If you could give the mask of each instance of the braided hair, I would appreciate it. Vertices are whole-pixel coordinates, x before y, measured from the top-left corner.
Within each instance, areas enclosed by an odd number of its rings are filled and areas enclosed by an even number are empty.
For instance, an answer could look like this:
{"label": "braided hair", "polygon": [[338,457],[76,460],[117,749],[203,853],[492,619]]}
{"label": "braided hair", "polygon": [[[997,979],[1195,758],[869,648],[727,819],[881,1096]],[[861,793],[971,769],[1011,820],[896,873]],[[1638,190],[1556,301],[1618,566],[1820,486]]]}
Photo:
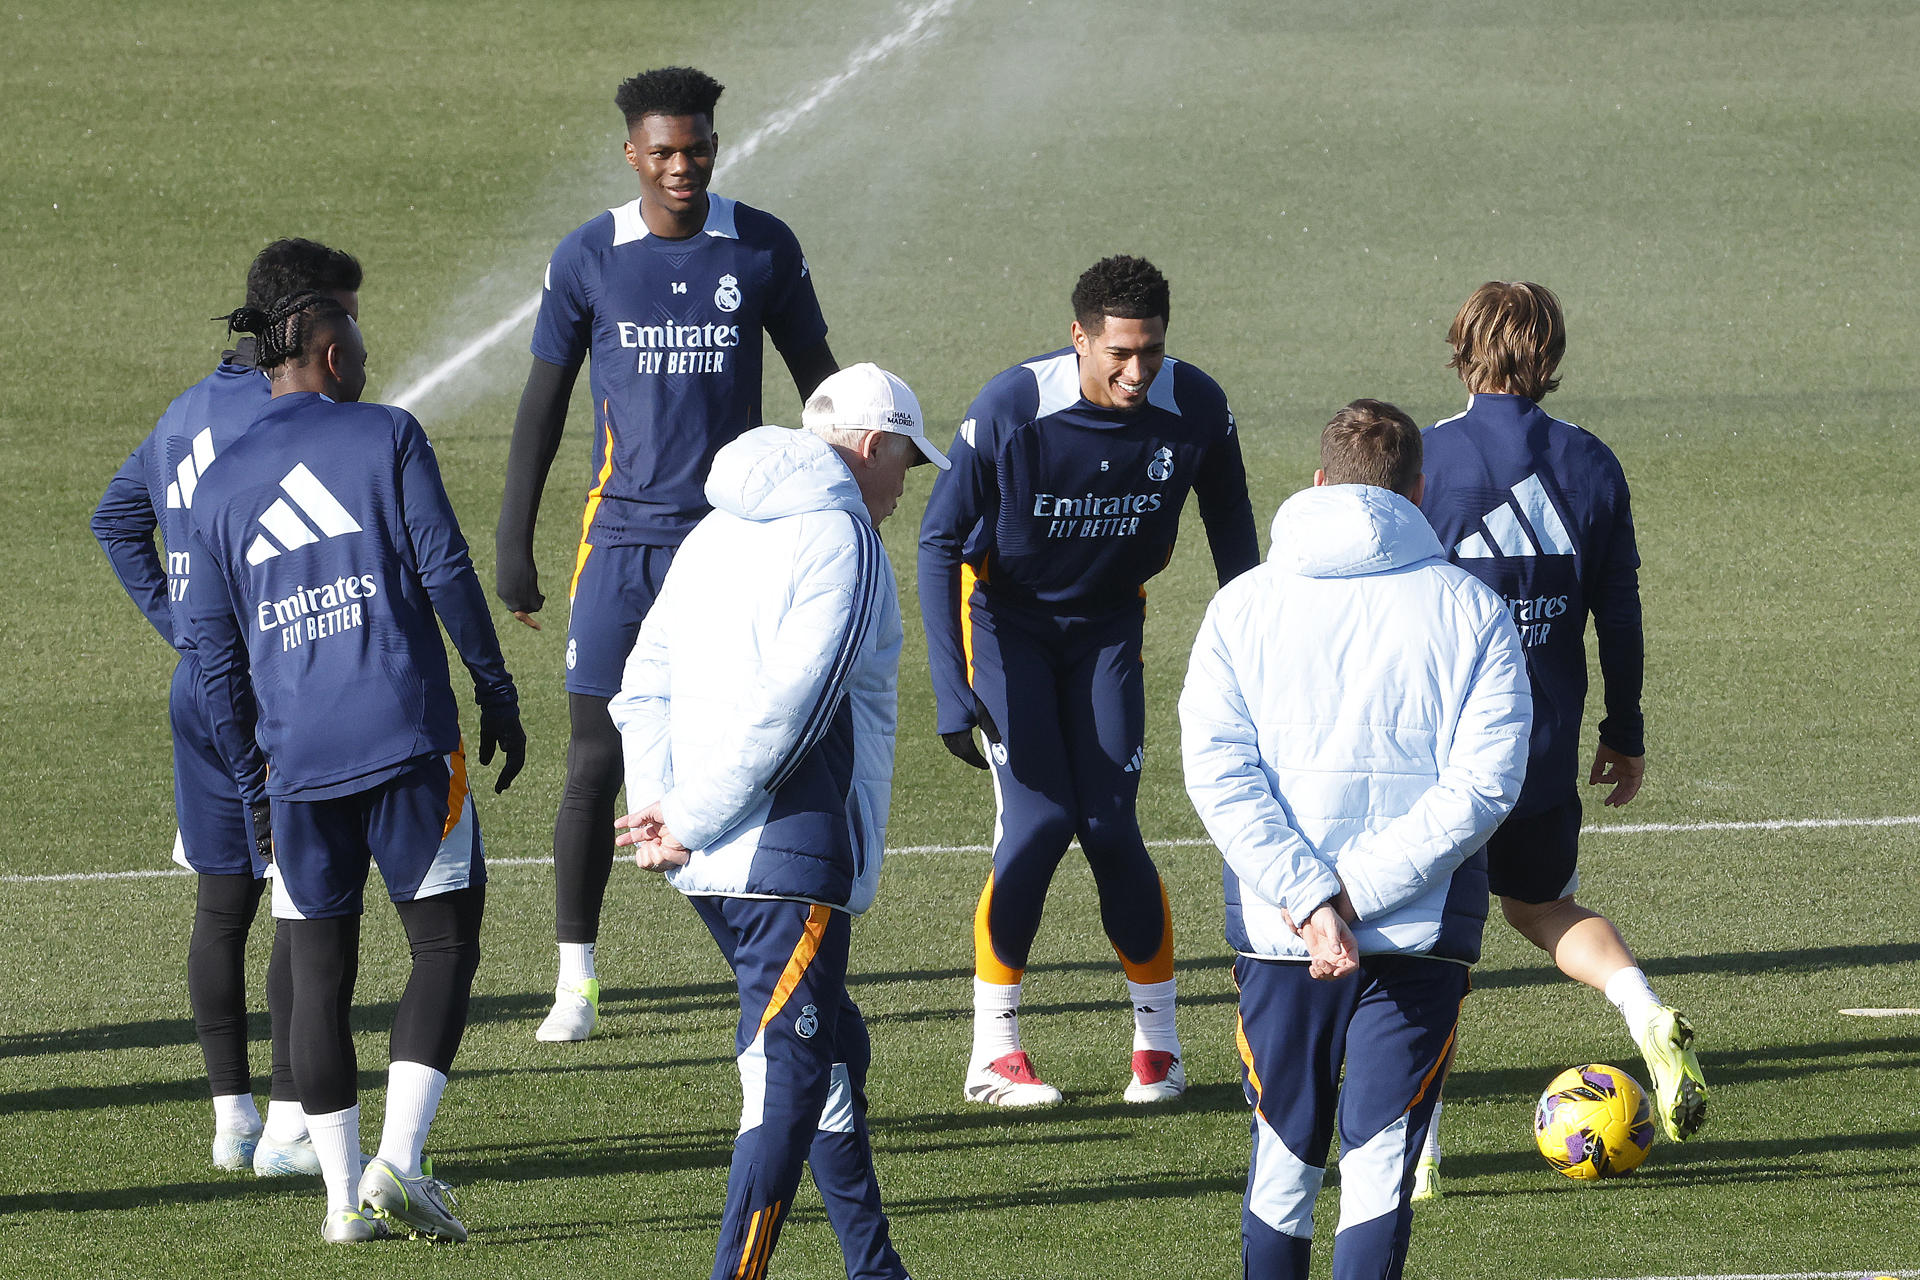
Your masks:
{"label": "braided hair", "polygon": [[229,333],[242,332],[254,334],[258,341],[256,363],[262,370],[271,370],[308,354],[307,343],[319,323],[349,314],[344,306],[330,294],[308,289],[283,296],[266,307],[244,305],[225,315],[213,318],[227,323]]}

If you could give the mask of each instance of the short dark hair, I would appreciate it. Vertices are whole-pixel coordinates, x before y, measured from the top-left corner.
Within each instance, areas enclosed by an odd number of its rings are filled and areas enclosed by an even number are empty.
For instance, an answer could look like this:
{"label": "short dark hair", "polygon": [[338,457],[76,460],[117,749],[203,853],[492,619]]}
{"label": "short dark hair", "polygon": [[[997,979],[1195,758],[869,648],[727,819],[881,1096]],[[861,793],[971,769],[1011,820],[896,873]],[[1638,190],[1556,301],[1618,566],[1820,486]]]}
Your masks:
{"label": "short dark hair", "polygon": [[1360,398],[1341,409],[1323,430],[1321,441],[1321,466],[1326,484],[1364,484],[1388,489],[1409,498],[1422,472],[1423,450],[1419,429],[1408,415],[1388,402]]}
{"label": "short dark hair", "polygon": [[1454,351],[1449,363],[1471,390],[1515,394],[1537,401],[1561,385],[1555,374],[1566,347],[1566,327],[1560,303],[1550,288],[1535,283],[1488,281],[1461,306],[1445,338]]}
{"label": "short dark hair", "polygon": [[331,294],[309,289],[296,292],[275,300],[266,307],[243,306],[225,316],[215,318],[227,322],[229,332],[253,333],[258,341],[256,364],[260,369],[271,370],[311,354],[306,348],[314,332],[323,325],[350,316],[345,307]]}
{"label": "short dark hair", "polygon": [[1165,277],[1148,260],[1117,254],[1100,260],[1081,275],[1073,291],[1071,300],[1075,318],[1086,332],[1097,332],[1103,328],[1105,317],[1137,319],[1160,317],[1164,322],[1170,319],[1170,290]]}
{"label": "short dark hair", "polygon": [[327,293],[359,291],[363,277],[362,267],[352,255],[308,239],[286,238],[269,243],[254,259],[247,276],[246,307],[266,311],[277,301],[305,291]]}
{"label": "short dark hair", "polygon": [[630,130],[647,115],[682,116],[704,115],[712,122],[717,101],[725,87],[707,74],[691,67],[672,66],[645,71],[625,81],[618,87],[614,99]]}

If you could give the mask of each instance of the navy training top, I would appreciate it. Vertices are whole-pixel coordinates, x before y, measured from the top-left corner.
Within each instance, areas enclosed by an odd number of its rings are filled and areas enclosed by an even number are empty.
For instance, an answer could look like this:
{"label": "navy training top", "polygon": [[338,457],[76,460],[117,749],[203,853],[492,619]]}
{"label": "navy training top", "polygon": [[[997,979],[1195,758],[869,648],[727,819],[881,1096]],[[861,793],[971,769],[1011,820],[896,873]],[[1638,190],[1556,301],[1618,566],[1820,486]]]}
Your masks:
{"label": "navy training top", "polygon": [[248,798],[325,799],[370,789],[426,757],[457,748],[461,734],[440,623],[463,657],[482,707],[518,705],[485,601],[426,434],[409,412],[389,405],[337,403],[313,391],[277,397],[201,479],[190,522],[193,565],[187,592],[188,637],[200,659],[215,741]]}
{"label": "navy training top", "polygon": [[1642,700],[1644,650],[1637,553],[1627,482],[1614,453],[1593,434],[1549,415],[1522,395],[1476,393],[1466,411],[1423,432],[1425,491],[1421,507],[1453,561],[1504,597],[1523,642],[1535,704],[1527,779],[1513,813],[1527,815],[1563,803],[1577,795],[1581,724],[1588,685],[1585,643],[1586,617],[1594,618],[1606,712],[1598,730],[1601,743],[1626,756],[1644,755]]}
{"label": "navy training top", "polygon": [[[92,518],[91,527],[122,586],[165,641],[177,649],[186,650],[185,590],[189,568],[188,518],[200,478],[217,455],[241,435],[271,398],[270,381],[253,363],[254,340],[249,337],[224,354],[217,369],[177,397],[112,478]],[[156,529],[160,532],[166,557],[164,565],[153,540]]]}
{"label": "navy training top", "polygon": [[663,239],[648,232],[637,200],[601,215],[567,235],[551,257],[531,345],[535,358],[571,370],[591,354],[590,383],[596,418],[584,537],[598,545],[677,545],[708,510],[703,487],[716,450],[761,422],[762,330],[789,356],[824,342],[827,329],[800,245],[788,226],[769,213],[711,194],[704,231],[686,240]]}
{"label": "navy training top", "polygon": [[1170,562],[1187,493],[1196,494],[1221,584],[1258,564],[1259,552],[1235,421],[1219,384],[1194,366],[1168,357],[1139,408],[1126,412],[1096,406],[1081,396],[1078,356],[1070,346],[1006,370],[991,380],[973,401],[949,451],[952,467],[937,477],[920,527],[919,590],[941,733],[965,730],[976,721],[962,638],[961,564],[970,566],[985,604],[1055,615],[1097,616],[1139,600],[1143,584]]}

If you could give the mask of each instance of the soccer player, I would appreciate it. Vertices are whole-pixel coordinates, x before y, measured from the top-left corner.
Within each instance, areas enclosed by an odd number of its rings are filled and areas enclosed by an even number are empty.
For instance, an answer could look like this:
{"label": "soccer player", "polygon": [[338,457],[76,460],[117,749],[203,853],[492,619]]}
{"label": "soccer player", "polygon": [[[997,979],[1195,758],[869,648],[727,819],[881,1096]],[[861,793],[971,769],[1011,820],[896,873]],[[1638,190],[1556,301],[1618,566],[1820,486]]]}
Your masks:
{"label": "soccer player", "polygon": [[1501,598],[1452,565],[1419,511],[1421,438],[1413,421],[1389,404],[1364,399],[1345,407],[1324,429],[1315,486],[1289,498],[1276,516],[1268,562],[1222,589],[1201,624],[1180,702],[1186,787],[1225,862],[1226,934],[1235,951],[1244,1087],[1253,1110],[1251,1159],[1242,1222],[1244,1275],[1261,1280],[1305,1280],[1315,1207],[1335,1123],[1340,1137],[1340,1213],[1331,1273],[1337,1278],[1400,1277],[1407,1252],[1419,1128],[1435,1102],[1486,921],[1486,840],[1520,794],[1532,707],[1519,639]]}
{"label": "soccer player", "polygon": [[[465,1227],[449,1212],[446,1186],[422,1170],[420,1156],[466,1022],[484,902],[485,863],[441,630],[443,624],[471,674],[480,711],[480,763],[506,755],[494,789],[505,790],[525,758],[516,694],[431,448],[418,422],[400,408],[359,403],[367,353],[353,318],[334,298],[308,291],[229,319],[259,336],[258,362],[272,380],[273,400],[200,479],[191,521],[187,619],[214,738],[251,805],[271,798],[274,915],[288,936],[292,975],[291,1062],[328,1193],[323,1239],[348,1244],[386,1235],[389,1220],[434,1238],[464,1240]],[[410,943],[412,969],[394,1019],[384,1127],[377,1157],[361,1171],[356,1059],[349,1026],[368,861],[377,861]]]}
{"label": "soccer player", "polygon": [[560,442],[575,376],[590,354],[594,425],[591,482],[568,588],[570,607],[565,663],[571,727],[565,786],[555,825],[556,928],[560,957],[554,1006],[536,1033],[542,1041],[584,1041],[598,1022],[599,989],[594,952],[613,855],[612,826],[621,779],[620,740],[606,711],[624,662],[679,543],[708,508],[701,488],[717,448],[761,422],[762,332],[773,338],[803,399],[836,367],[805,259],[791,230],[775,217],[707,190],[719,146],[713,116],[722,85],[691,67],[650,70],[621,84],[614,98],[629,128],[625,157],[640,179],[640,197],[593,219],[564,238],[550,261],[532,344],[533,363],[514,426],[497,536],[497,594],[522,623],[539,630],[534,614],[544,605],[532,552],[540,496]]}
{"label": "soccer player", "polygon": [[687,538],[628,659],[612,715],[624,738],[628,796],[639,809],[619,821],[642,869],[664,871],[700,914],[734,973],[741,1006],[735,1046],[743,1095],[713,1280],[762,1280],[791,1207],[803,1164],[809,1164],[854,1280],[890,1280],[907,1274],[890,1242],[868,1140],[864,1086],[871,1053],[867,1031],[846,987],[851,918],[871,905],[879,878],[892,779],[901,624],[893,572],[876,528],[896,506],[910,464],[948,461],[925,437],[918,402],[903,382],[867,363],[826,378],[804,408],[805,432],[762,426],[721,449],[705,489],[715,508]]}
{"label": "soccer player", "polygon": [[[294,1086],[285,1037],[290,978],[283,935],[276,932],[267,980],[273,1051],[269,1110],[264,1125],[255,1104],[247,1052],[245,946],[264,886],[267,813],[251,813],[214,743],[198,688],[199,667],[188,641],[184,597],[189,562],[187,520],[201,473],[241,434],[271,397],[268,379],[255,364],[255,340],[245,336],[223,354],[217,369],[176,398],[110,482],[92,518],[93,531],[123,587],[165,641],[180,652],[169,693],[177,827],[175,858],[196,874],[196,903],[187,963],[189,996],[213,1098],[216,1125],[211,1154],[216,1167],[268,1175],[319,1172]],[[256,256],[246,278],[246,303],[259,308],[296,291],[317,290],[357,317],[362,271],[354,257],[308,239],[275,240]],[[165,563],[153,543],[156,529],[163,539]]]}
{"label": "soccer player", "polygon": [[[1576,787],[1581,724],[1588,684],[1584,630],[1590,613],[1596,634],[1606,710],[1586,782],[1610,787],[1603,804],[1625,806],[1639,793],[1645,770],[1641,701],[1644,655],[1637,552],[1627,482],[1613,452],[1594,435],[1545,413],[1537,402],[1556,388],[1567,335],[1559,301],[1548,288],[1529,282],[1487,282],[1464,303],[1448,329],[1451,363],[1470,393],[1468,409],[1425,432],[1426,484],[1422,509],[1455,563],[1503,596],[1521,633],[1536,708],[1525,787],[1511,816],[1488,845],[1490,881],[1507,920],[1569,976],[1602,991],[1619,1010],[1648,1064],[1658,1118],[1668,1139],[1685,1141],[1704,1122],[1707,1093],[1687,1019],[1659,1001],[1614,924],[1574,900],[1581,804]],[[1436,1114],[1422,1174],[1423,1189],[1438,1193],[1438,1118]]]}
{"label": "soccer player", "polygon": [[[1139,831],[1135,806],[1144,753],[1143,631],[1146,581],[1169,563],[1188,491],[1196,493],[1221,584],[1258,563],[1258,549],[1235,422],[1220,387],[1199,369],[1165,355],[1170,293],[1162,273],[1142,259],[1116,255],[1089,267],[1072,291],[1072,345],[1011,368],[989,382],[970,407],[950,451],[954,466],[937,478],[921,527],[919,586],[941,738],[955,757],[992,773],[997,807],[992,868],[975,913],[974,1035],[963,1093],[969,1100],[999,1106],[1045,1105],[1060,1101],[1060,1091],[1041,1080],[1021,1045],[1017,1019],[1023,976],[1051,877],[1076,835],[1096,877],[1103,926],[1125,969],[1136,1017],[1129,1102],[1169,1100],[1186,1089],[1175,1022],[1172,921],[1165,891]],[[977,726],[987,743],[984,758],[971,735]]]}

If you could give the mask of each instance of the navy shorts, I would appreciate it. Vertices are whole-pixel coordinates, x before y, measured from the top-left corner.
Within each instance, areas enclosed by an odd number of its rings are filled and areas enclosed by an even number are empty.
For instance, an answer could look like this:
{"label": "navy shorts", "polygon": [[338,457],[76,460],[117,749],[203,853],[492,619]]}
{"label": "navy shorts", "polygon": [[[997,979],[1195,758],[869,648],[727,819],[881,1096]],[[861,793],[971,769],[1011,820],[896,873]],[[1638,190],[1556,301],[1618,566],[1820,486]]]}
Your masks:
{"label": "navy shorts", "polygon": [[583,543],[570,597],[565,686],[569,692],[609,699],[619,692],[624,667],[642,622],[655,601],[677,547],[656,545],[600,546]]}
{"label": "navy shorts", "polygon": [[1555,807],[1525,815],[1509,817],[1495,832],[1487,844],[1489,887],[1493,894],[1531,904],[1546,904],[1572,895],[1578,887],[1577,846],[1583,811],[1577,795]]}
{"label": "navy shorts", "polygon": [[248,811],[232,776],[214,744],[196,657],[183,653],[170,684],[169,711],[172,734],[177,833],[174,859],[196,873],[210,875],[264,875],[265,864],[254,852]]}
{"label": "navy shorts", "polygon": [[392,901],[400,903],[439,895],[485,883],[483,847],[462,748],[444,758],[431,758],[371,789],[320,801],[272,800],[274,861],[273,912],[276,919],[319,919],[360,915],[370,860],[378,865]]}

